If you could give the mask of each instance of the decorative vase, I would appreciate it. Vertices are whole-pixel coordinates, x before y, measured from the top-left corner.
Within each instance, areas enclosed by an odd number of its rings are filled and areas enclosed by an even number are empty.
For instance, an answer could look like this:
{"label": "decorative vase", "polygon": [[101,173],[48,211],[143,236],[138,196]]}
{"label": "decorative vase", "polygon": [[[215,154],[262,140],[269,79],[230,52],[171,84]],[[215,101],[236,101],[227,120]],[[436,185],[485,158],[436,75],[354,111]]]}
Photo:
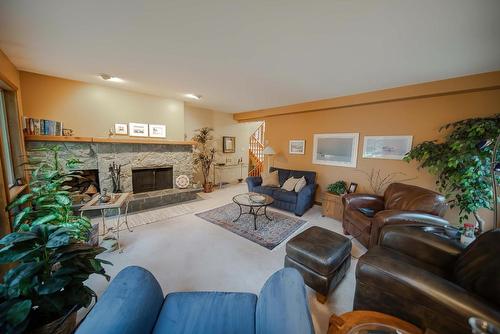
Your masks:
{"label": "decorative vase", "polygon": [[213,190],[213,186],[212,182],[208,182],[204,184],[203,185],[203,189],[205,193],[211,193]]}
{"label": "decorative vase", "polygon": [[77,312],[73,312],[64,320],[64,316],[40,327],[30,332],[30,334],[71,334],[74,330],[76,326],[76,320]]}

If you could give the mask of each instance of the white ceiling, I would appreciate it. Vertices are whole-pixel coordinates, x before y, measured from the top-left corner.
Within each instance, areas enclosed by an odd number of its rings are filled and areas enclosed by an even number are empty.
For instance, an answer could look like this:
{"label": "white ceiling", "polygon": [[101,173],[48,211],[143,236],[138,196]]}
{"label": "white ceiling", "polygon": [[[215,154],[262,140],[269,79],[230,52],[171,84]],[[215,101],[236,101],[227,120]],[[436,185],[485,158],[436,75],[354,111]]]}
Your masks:
{"label": "white ceiling", "polygon": [[0,0],[0,47],[19,69],[94,83],[104,84],[95,74],[105,72],[127,80],[124,84],[108,83],[116,87],[168,97],[182,98],[182,93],[192,93],[204,95],[197,105],[227,112],[238,112],[351,94],[414,83],[429,81],[500,69],[500,0],[267,0],[146,0]]}

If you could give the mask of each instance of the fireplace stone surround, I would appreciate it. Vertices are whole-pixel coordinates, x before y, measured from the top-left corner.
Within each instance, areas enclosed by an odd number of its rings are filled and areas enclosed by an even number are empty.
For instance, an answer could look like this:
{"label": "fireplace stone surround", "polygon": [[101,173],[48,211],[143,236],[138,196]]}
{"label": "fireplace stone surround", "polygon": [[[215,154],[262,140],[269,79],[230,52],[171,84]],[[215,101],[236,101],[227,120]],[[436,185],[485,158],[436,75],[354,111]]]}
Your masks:
{"label": "fireplace stone surround", "polygon": [[169,144],[151,144],[117,143],[79,142],[58,142],[26,141],[26,149],[28,156],[32,157],[43,158],[48,153],[33,150],[45,146],[62,146],[59,155],[62,162],[70,158],[78,158],[82,163],[76,168],[80,170],[98,169],[100,190],[106,189],[111,192],[113,188],[112,181],[109,171],[109,166],[114,162],[121,165],[121,187],[123,192],[133,192],[132,179],[132,168],[151,168],[169,166],[173,166],[173,180],[183,174],[188,176],[192,185],[193,181],[193,157],[191,145]]}

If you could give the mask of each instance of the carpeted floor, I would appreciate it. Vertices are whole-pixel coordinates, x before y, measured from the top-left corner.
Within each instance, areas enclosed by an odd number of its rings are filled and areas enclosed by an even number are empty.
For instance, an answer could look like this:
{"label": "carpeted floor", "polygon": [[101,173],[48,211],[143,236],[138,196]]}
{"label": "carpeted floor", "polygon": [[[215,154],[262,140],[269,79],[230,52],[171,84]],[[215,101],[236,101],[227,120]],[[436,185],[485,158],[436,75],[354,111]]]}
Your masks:
{"label": "carpeted floor", "polygon": [[[115,265],[106,267],[107,272],[113,277],[122,269],[129,265],[140,265],[151,271],[159,281],[165,294],[173,291],[208,290],[252,292],[258,294],[266,279],[274,272],[282,267],[285,254],[285,242],[281,243],[271,251],[232,232],[210,223],[196,216],[196,214],[230,203],[233,196],[246,191],[246,184],[227,186],[210,194],[200,194],[204,199],[183,204],[184,208],[170,207],[134,214],[134,232],[122,231],[120,235],[124,253],[115,252],[103,254],[102,258],[111,261]],[[326,333],[329,316],[333,313],[339,314],[352,310],[352,305],[355,285],[354,272],[358,257],[366,251],[357,241],[353,239],[352,262],[351,267],[343,281],[331,294],[326,304],[321,304],[316,301],[314,291],[308,288],[309,302],[316,333]],[[341,233],[341,223],[321,215],[320,207],[315,206],[302,217],[307,223],[296,230],[290,237],[311,226],[316,225]],[[100,276],[92,276],[88,283],[100,296],[109,283]],[[283,214],[294,217],[290,212],[278,211]],[[84,310],[78,316],[84,315]]]}

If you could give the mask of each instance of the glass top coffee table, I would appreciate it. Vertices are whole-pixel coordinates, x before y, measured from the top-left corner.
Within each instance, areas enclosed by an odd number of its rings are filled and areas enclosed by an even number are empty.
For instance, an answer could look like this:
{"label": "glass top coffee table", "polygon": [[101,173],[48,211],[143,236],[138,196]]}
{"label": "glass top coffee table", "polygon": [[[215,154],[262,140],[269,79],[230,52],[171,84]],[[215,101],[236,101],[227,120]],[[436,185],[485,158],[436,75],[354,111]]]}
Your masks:
{"label": "glass top coffee table", "polygon": [[[239,206],[239,214],[237,218],[232,221],[235,222],[244,214],[253,215],[254,229],[255,231],[257,228],[256,222],[258,216],[265,216],[269,221],[273,220],[267,214],[267,207],[274,202],[273,198],[269,196],[264,194],[252,193],[243,193],[245,194],[240,194],[233,197],[233,202]],[[249,207],[249,212],[243,212],[243,207]]]}

